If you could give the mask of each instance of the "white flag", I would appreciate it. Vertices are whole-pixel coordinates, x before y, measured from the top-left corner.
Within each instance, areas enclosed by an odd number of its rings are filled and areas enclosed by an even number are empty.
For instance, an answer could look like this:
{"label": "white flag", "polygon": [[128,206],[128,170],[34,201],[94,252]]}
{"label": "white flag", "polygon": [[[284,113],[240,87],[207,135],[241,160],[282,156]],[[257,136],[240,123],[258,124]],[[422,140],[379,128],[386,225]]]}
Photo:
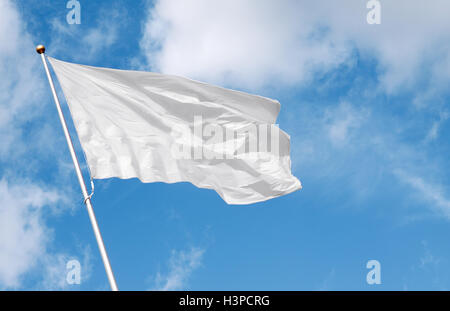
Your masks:
{"label": "white flag", "polygon": [[250,204],[287,194],[301,188],[301,183],[291,172],[289,136],[274,124],[280,109],[280,104],[274,100],[214,86],[180,77],[155,73],[92,67],[64,62],[49,57],[65,96],[93,178],[100,179],[115,177],[124,179],[137,178],[144,182],[189,182],[198,187],[214,189],[228,204]]}

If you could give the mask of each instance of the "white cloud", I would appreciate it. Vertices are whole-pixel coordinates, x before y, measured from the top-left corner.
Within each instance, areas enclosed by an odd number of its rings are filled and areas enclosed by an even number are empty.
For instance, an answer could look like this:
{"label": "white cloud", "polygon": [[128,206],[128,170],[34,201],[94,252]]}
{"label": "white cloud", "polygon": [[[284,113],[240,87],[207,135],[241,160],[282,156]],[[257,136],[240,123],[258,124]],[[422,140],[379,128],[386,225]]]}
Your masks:
{"label": "white cloud", "polygon": [[[17,181],[12,183],[1,178],[0,183],[0,289],[19,289],[23,287],[27,277],[33,275],[40,281],[31,287],[41,290],[50,290],[71,289],[66,282],[66,264],[69,259],[74,259],[73,255],[52,250],[53,234],[52,228],[47,225],[45,220],[50,216],[56,216],[66,208],[64,203],[67,202],[67,198],[54,189],[46,190],[41,186],[29,181]],[[83,280],[87,280],[90,276],[91,266],[91,253],[88,246],[80,250],[81,256],[75,258],[82,262],[83,274]]]}
{"label": "white cloud", "polygon": [[29,57],[38,55],[32,53],[34,50],[34,46],[30,37],[26,32],[18,14],[13,5],[8,1],[0,1],[0,44],[2,48],[0,55],[0,76],[2,77],[0,85],[0,157],[11,156],[9,152],[14,144],[14,152],[12,155],[17,156],[25,151],[21,140],[22,132],[21,125],[39,114],[42,110],[42,103],[40,100],[42,93],[41,89],[43,84],[41,79],[36,78],[36,73],[43,69],[39,65],[39,57]]}
{"label": "white cloud", "polygon": [[187,282],[193,271],[198,268],[201,264],[205,250],[198,248],[192,248],[188,251],[179,251],[173,250],[171,256],[169,263],[169,270],[166,276],[164,276],[158,273],[155,281],[157,286],[153,290],[169,291],[174,290],[184,290],[187,284]]}
{"label": "white cloud", "polygon": [[[63,136],[54,135],[55,129],[61,130],[57,118],[48,123],[47,109],[54,109],[40,57],[35,53],[35,45],[30,35],[26,30],[26,26],[13,2],[2,0],[0,4],[0,42],[2,49],[0,56],[0,74],[3,78],[0,83],[0,257],[0,289],[18,289],[28,285],[28,277],[49,279],[55,260],[63,255],[51,250],[53,231],[46,223],[46,219],[72,207],[68,199],[71,192],[71,182],[61,174],[57,177],[60,183],[58,189],[62,192],[52,191],[52,186],[40,181],[43,175],[41,174],[48,162],[56,163],[62,153]],[[44,177],[54,177],[52,172]]]}
{"label": "white cloud", "polygon": [[[328,103],[320,104],[303,102],[296,108],[291,107],[285,115],[292,129],[291,135],[293,167],[300,175],[319,179],[323,182],[349,182],[356,187],[355,197],[374,192],[377,186],[382,187],[384,178],[398,168],[417,176],[438,176],[442,170],[439,166],[446,162],[445,157],[438,154],[428,154],[427,143],[439,139],[439,132],[445,120],[450,66],[450,2],[445,0],[427,1],[381,1],[381,25],[369,25],[366,20],[367,12],[366,1],[345,0],[341,1],[255,0],[230,0],[224,1],[190,0],[181,2],[174,0],[158,0],[149,8],[141,42],[142,53],[153,70],[187,76],[196,79],[228,86],[254,90],[269,86],[309,86],[321,90],[327,82],[307,84],[325,73],[332,73],[333,78],[341,68],[352,68],[361,62],[370,67],[374,59],[376,73],[364,72],[365,65],[358,68],[354,84],[347,94],[340,93],[335,105]],[[399,108],[402,112],[382,108],[397,92],[413,97],[413,111]],[[428,194],[438,206],[445,206],[445,184],[440,196]],[[441,117],[425,131],[422,126],[436,115]],[[413,136],[418,132],[424,135],[417,141]],[[382,103],[374,103],[375,99],[381,99]],[[363,85],[375,81],[376,85]]]}
{"label": "white cloud", "polygon": [[13,288],[20,286],[21,277],[38,263],[40,257],[46,255],[46,247],[51,239],[51,230],[47,227],[43,221],[44,206],[57,204],[61,199],[60,195],[54,191],[46,191],[38,186],[28,182],[12,185],[2,179],[0,182],[0,287]]}
{"label": "white cloud", "polygon": [[443,74],[442,65],[449,64],[450,40],[450,20],[447,13],[450,8],[450,2],[442,0],[428,2],[399,0],[393,1],[381,1],[382,25],[369,25],[366,21],[367,12],[366,1],[309,1],[287,0],[278,1],[264,0],[232,0],[220,1],[194,0],[186,1],[166,0],[157,2],[149,11],[141,46],[149,64],[161,72],[174,73],[208,81],[242,87],[255,88],[275,82],[290,85],[309,80],[313,74],[333,70],[353,57],[355,48],[364,56],[378,59],[381,85],[385,91],[390,92],[410,87],[423,77],[424,67],[436,68],[429,73],[432,80],[448,79],[448,74]]}
{"label": "white cloud", "polygon": [[368,25],[365,20],[365,1],[347,1],[333,2],[332,7],[328,7],[330,14],[321,18],[327,18],[336,39],[349,40],[364,54],[374,56],[380,63],[379,71],[382,84],[387,91],[392,92],[401,86],[402,89],[413,86],[415,82],[420,81],[419,73],[425,73],[424,66],[437,65],[445,61],[445,56],[450,50],[450,21],[446,12],[450,9],[450,2],[443,0],[438,0],[430,2],[401,0],[391,1],[381,1],[382,21],[380,25]]}
{"label": "white cloud", "polygon": [[[0,55],[0,74],[3,78],[0,84],[0,164],[12,163],[30,151],[31,147],[23,137],[31,137],[30,133],[23,133],[23,125],[37,117],[42,111],[42,90],[43,84],[41,79],[36,78],[36,72],[42,69],[38,55],[34,53],[34,46],[31,38],[25,29],[17,10],[10,1],[0,1],[0,44],[2,48]],[[42,211],[47,206],[56,204],[62,199],[57,192],[44,190],[34,182],[10,182],[3,176],[0,180],[0,288],[20,288],[23,276],[37,266],[40,257],[46,254],[46,248],[51,238],[51,230],[44,224]],[[15,167],[16,175],[20,174],[21,168]]]}
{"label": "white cloud", "polygon": [[333,68],[345,60],[348,52],[345,47],[335,44],[327,31],[317,28],[317,24],[297,1],[243,1],[237,0],[219,1],[196,0],[195,1],[157,1],[154,8],[149,13],[149,18],[146,24],[141,45],[149,63],[162,72],[178,74],[218,83],[227,83],[253,88],[277,79],[289,84],[301,81],[308,76],[313,68],[318,67],[325,69]]}

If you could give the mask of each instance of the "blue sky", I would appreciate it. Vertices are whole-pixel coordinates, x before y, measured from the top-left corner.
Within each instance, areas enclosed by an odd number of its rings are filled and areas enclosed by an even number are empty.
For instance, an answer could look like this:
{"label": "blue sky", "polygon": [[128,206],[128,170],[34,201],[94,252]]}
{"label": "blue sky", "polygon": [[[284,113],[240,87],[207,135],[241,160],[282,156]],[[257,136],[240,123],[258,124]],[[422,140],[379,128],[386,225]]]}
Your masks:
{"label": "blue sky", "polygon": [[[450,214],[449,139],[450,21],[447,16],[450,4],[445,1],[381,1],[381,25],[368,25],[366,0],[328,1],[155,1],[81,1],[81,24],[68,25],[66,1],[24,1],[0,0],[0,43],[4,50],[0,56],[0,153],[0,289],[105,290],[109,287],[44,72],[34,46],[45,43],[49,55],[60,59],[89,65],[170,73],[278,99],[282,106],[278,122],[281,128],[291,135],[292,172],[302,181],[303,189],[286,196],[249,206],[227,206],[213,190],[198,189],[188,183],[170,184],[143,184],[136,180],[97,180],[93,204],[120,290],[166,289],[212,290],[444,290],[450,287],[449,259]],[[66,284],[66,261],[79,259],[82,270],[80,286]],[[374,259],[380,261],[382,285],[368,285],[366,262]],[[61,101],[86,178],[87,173],[79,143],[64,100]]]}

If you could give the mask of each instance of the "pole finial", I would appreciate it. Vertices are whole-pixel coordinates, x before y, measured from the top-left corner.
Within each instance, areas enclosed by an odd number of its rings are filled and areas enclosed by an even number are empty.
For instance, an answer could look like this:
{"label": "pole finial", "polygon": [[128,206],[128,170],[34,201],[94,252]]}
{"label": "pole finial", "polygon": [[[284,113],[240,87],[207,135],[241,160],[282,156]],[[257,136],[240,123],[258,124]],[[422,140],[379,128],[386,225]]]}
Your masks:
{"label": "pole finial", "polygon": [[45,53],[45,49],[44,45],[38,45],[36,48],[36,52],[39,54]]}

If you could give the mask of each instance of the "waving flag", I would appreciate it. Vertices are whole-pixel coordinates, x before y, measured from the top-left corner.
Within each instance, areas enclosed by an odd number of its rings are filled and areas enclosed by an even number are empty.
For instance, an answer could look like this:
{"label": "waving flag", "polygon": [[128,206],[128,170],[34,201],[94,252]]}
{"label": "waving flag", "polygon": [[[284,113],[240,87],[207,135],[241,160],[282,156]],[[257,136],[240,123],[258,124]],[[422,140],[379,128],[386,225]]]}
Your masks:
{"label": "waving flag", "polygon": [[49,57],[64,93],[93,178],[100,179],[115,177],[122,178],[137,178],[144,182],[189,182],[198,187],[214,189],[228,204],[250,204],[290,193],[301,188],[301,183],[291,172],[290,147],[289,136],[275,125],[281,105],[275,100],[206,84],[180,77],[155,73],[92,67],[65,62]]}

